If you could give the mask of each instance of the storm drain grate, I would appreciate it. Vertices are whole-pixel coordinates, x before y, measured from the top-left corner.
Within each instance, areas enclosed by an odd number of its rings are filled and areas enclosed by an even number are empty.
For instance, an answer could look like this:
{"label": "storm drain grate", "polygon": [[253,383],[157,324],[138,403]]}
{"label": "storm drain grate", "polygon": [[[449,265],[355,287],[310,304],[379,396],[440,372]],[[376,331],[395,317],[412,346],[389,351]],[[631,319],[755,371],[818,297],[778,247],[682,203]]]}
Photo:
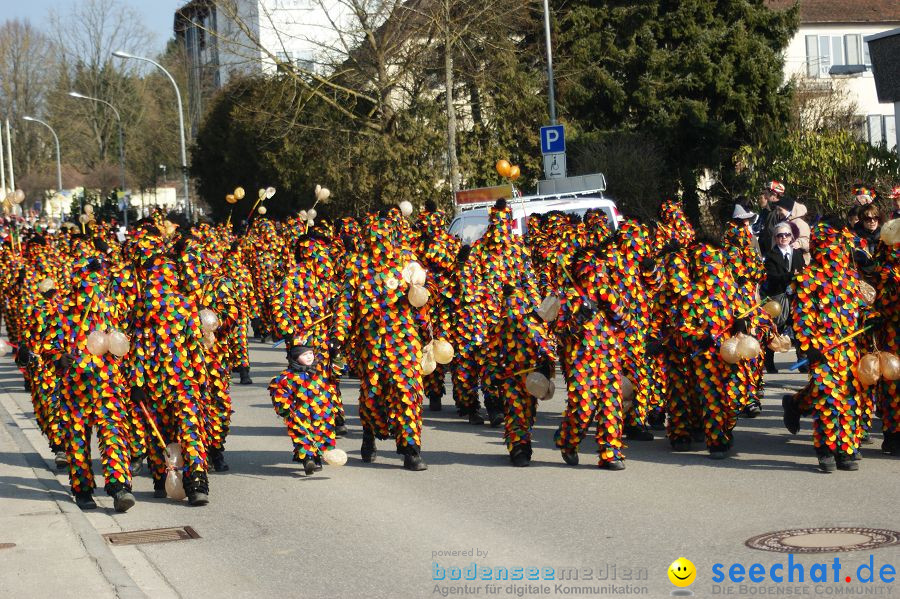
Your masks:
{"label": "storm drain grate", "polygon": [[900,532],[884,529],[852,527],[829,527],[827,528],[809,528],[778,531],[755,536],[745,542],[746,546],[755,549],[774,552],[802,554],[856,551],[863,551],[900,544]]}
{"label": "storm drain grate", "polygon": [[0,550],[6,549],[10,549],[16,547],[16,543],[0,543]]}
{"label": "storm drain grate", "polygon": [[186,526],[179,528],[171,528],[149,529],[117,533],[110,533],[101,535],[112,545],[127,545],[157,543],[196,539],[201,537],[192,527]]}

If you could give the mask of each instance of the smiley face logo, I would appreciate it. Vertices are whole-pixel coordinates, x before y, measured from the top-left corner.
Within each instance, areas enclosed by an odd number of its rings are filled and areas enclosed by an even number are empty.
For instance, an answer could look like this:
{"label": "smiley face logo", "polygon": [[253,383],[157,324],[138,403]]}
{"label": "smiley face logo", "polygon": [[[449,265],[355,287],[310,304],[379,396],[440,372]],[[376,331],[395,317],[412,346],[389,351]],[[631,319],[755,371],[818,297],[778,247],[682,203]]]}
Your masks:
{"label": "smiley face logo", "polygon": [[692,584],[696,576],[696,569],[693,563],[684,557],[680,557],[671,564],[668,569],[668,576],[673,585],[680,587],[686,587]]}

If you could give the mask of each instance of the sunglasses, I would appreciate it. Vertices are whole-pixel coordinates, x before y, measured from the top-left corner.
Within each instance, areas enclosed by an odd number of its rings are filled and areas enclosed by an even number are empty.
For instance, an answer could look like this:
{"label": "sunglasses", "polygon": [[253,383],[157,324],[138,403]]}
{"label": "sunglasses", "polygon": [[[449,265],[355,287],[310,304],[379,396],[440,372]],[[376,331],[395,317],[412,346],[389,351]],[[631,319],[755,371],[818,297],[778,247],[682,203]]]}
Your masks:
{"label": "sunglasses", "polygon": [[879,221],[879,217],[875,216],[868,216],[870,217],[865,217],[861,219],[865,222],[877,222]]}
{"label": "sunglasses", "polygon": [[788,238],[792,237],[792,234],[790,233],[780,233],[776,235],[777,238],[781,238],[784,237]]}

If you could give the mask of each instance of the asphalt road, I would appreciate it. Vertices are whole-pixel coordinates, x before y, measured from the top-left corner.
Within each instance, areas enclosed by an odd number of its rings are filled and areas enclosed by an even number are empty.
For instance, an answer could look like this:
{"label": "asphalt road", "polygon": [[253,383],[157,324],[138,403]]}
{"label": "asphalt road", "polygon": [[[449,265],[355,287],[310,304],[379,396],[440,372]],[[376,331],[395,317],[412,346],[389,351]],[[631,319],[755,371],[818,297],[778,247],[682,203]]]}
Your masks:
{"label": "asphalt road", "polygon": [[[351,434],[337,442],[350,456],[348,464],[306,477],[291,459],[291,444],[269,400],[265,385],[282,365],[283,351],[253,342],[253,386],[232,385],[235,412],[225,452],[232,471],[211,475],[211,503],[203,509],[152,497],[152,483],[145,474],[133,483],[138,503],[128,514],[113,514],[110,499],[98,494],[101,509],[85,515],[99,533],[191,525],[202,538],[169,543],[110,548],[138,588],[151,597],[315,597],[380,598],[452,596],[540,597],[637,595],[663,597],[675,589],[665,573],[673,560],[684,555],[697,566],[697,579],[690,588],[698,596],[715,596],[729,591],[712,583],[713,563],[771,564],[787,562],[787,555],[750,549],[743,542],[758,534],[784,529],[829,526],[900,528],[896,499],[900,490],[900,459],[880,455],[881,434],[875,434],[858,472],[818,473],[808,419],[795,437],[781,427],[780,394],[803,383],[802,375],[769,376],[762,416],[739,421],[734,449],[727,460],[711,461],[703,451],[674,455],[661,436],[651,442],[629,444],[626,471],[613,472],[597,469],[592,435],[583,442],[580,467],[565,466],[551,442],[564,402],[560,384],[555,397],[541,405],[536,424],[532,466],[518,470],[509,464],[500,430],[466,424],[448,407],[441,413],[424,412],[423,455],[430,469],[417,473],[405,471],[390,442],[380,442],[377,463],[365,464],[358,458],[361,433],[357,416],[357,381],[345,380],[342,386]],[[479,568],[554,568],[556,581],[465,581],[466,568],[475,562]],[[0,365],[0,377],[22,419],[30,416],[31,404],[8,357]],[[875,565],[890,563],[900,572],[900,545],[870,551],[839,554],[843,563],[856,567],[874,554]],[[568,568],[591,569],[595,580],[558,581],[559,573]],[[50,457],[36,430],[28,429],[25,435],[45,459]],[[836,554],[798,557],[802,564],[831,563]],[[35,579],[53,571],[35,564]],[[458,566],[462,580],[450,580]],[[56,478],[67,489],[65,476]],[[731,593],[743,595],[735,584]]]}

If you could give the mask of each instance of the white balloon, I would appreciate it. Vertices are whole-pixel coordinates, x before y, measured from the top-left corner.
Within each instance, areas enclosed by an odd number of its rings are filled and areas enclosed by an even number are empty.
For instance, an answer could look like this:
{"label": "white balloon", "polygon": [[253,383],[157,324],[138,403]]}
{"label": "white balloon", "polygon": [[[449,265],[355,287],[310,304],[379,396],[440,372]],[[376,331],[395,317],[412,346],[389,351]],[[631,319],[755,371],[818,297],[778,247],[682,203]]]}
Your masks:
{"label": "white balloon", "polygon": [[118,330],[113,330],[108,335],[108,342],[109,352],[118,357],[121,357],[127,354],[130,349],[130,340],[126,334]]}
{"label": "white balloon", "polygon": [[88,352],[96,356],[101,356],[107,353],[109,340],[107,335],[104,331],[94,330],[87,336],[86,344]]}
{"label": "white balloon", "polygon": [[181,470],[176,469],[168,471],[165,482],[165,488],[167,497],[177,501],[184,500],[187,496],[186,492],[184,488],[182,479],[183,475]]}
{"label": "white balloon", "polygon": [[273,187],[268,187],[265,191],[265,195],[266,199],[270,199],[271,198],[275,195],[276,191],[277,190]]}
{"label": "white balloon", "polygon": [[539,399],[545,397],[550,389],[550,381],[546,376],[538,372],[529,372],[526,378],[525,384],[527,392],[534,397]]}
{"label": "white balloon", "polygon": [[413,206],[409,201],[405,200],[399,203],[399,207],[402,215],[405,217],[410,217],[413,211]]}
{"label": "white balloon", "polygon": [[201,327],[204,333],[216,331],[215,330],[221,325],[216,313],[206,307],[199,312],[200,323],[201,321]]}
{"label": "white balloon", "polygon": [[167,466],[171,468],[183,468],[184,463],[181,445],[175,441],[167,445],[166,450],[167,458],[166,456]]}
{"label": "white balloon", "polygon": [[415,285],[411,285],[408,294],[408,299],[411,305],[415,308],[420,308],[426,304],[430,295],[427,289],[421,286]]}
{"label": "white balloon", "polygon": [[449,364],[452,360],[454,356],[454,348],[450,343],[443,339],[438,338],[433,341],[433,353],[435,360],[438,364]]}
{"label": "white balloon", "polygon": [[311,209],[307,211],[307,217],[310,221],[311,220],[315,219],[317,216],[317,212],[316,210],[311,208]]}
{"label": "white balloon", "polygon": [[323,452],[322,457],[327,464],[334,466],[342,466],[346,464],[348,460],[348,455],[344,450],[337,448],[333,448]]}

